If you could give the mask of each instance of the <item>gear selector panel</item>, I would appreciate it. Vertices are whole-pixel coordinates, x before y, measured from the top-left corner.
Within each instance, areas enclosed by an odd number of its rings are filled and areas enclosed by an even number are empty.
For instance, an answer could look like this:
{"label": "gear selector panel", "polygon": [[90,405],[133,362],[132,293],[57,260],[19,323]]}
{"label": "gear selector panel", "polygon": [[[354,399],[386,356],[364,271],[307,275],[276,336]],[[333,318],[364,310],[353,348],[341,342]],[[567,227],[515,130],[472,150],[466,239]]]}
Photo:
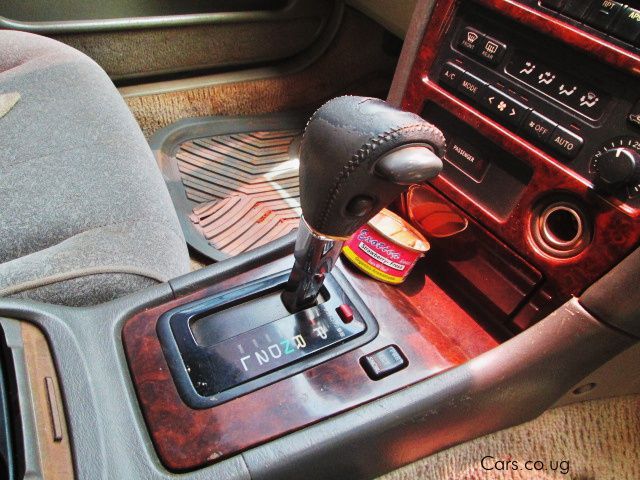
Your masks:
{"label": "gear selector panel", "polygon": [[[346,284],[345,289],[333,275],[327,277],[316,304],[293,314],[284,309],[280,296],[288,276],[287,272],[267,277],[166,312],[159,320],[157,330],[166,357],[177,387],[183,400],[193,408],[207,408],[220,404],[304,370],[363,344],[374,338],[377,333],[377,323]],[[342,312],[346,309],[354,314],[347,322]]]}

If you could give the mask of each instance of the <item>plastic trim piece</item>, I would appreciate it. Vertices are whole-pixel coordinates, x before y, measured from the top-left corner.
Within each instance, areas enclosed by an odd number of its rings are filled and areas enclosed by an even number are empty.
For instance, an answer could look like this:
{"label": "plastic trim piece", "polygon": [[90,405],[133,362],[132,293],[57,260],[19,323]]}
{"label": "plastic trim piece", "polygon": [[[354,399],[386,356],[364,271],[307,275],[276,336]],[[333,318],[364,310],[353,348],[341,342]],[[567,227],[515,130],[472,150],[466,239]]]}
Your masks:
{"label": "plastic trim piece", "polygon": [[332,12],[325,25],[315,42],[306,50],[274,66],[255,68],[224,73],[219,73],[208,75],[203,75],[189,78],[156,82],[130,86],[120,87],[119,91],[124,98],[148,95],[154,95],[208,87],[212,86],[278,77],[299,72],[307,68],[319,59],[326,51],[334,39],[341,25],[345,7],[343,2],[336,2]]}
{"label": "plastic trim piece", "polygon": [[278,20],[291,17],[291,12],[297,11],[301,0],[289,0],[288,4],[283,8],[273,11],[268,10],[252,11],[206,13],[141,17],[105,19],[53,21],[22,21],[0,16],[0,28],[16,30],[40,34],[50,34],[131,30],[167,27],[178,27],[207,24],[219,24]]}
{"label": "plastic trim piece", "polygon": [[28,376],[20,322],[5,318],[0,318],[0,325],[3,331],[7,349],[13,363],[19,408],[19,412],[12,420],[19,425],[13,425],[13,427],[19,426],[24,439],[21,450],[24,473],[24,478],[41,479],[45,476],[42,470],[37,435],[36,419],[34,411],[34,401],[30,387]]}
{"label": "plastic trim piece", "polygon": [[401,102],[408,84],[413,64],[423,40],[424,34],[432,11],[435,4],[435,0],[417,0],[411,20],[406,34],[404,40],[403,46],[387,98],[387,102],[393,106],[400,108]]}
{"label": "plastic trim piece", "polygon": [[[490,351],[465,364],[400,391],[208,467],[179,475],[182,480],[293,478],[304,472],[307,478],[370,478],[455,444],[532,419],[554,404],[563,394],[604,363],[635,344],[638,340],[598,322],[581,307],[576,300],[572,300],[529,329]],[[123,325],[135,312],[165,303],[178,295],[209,285],[290,253],[291,241],[282,240],[172,281],[173,290],[165,283],[100,306],[89,308],[68,308],[15,299],[0,299],[0,316],[34,322],[45,332],[55,359],[74,451],[74,468],[78,479],[145,478],[163,480],[176,478],[160,464],[148,434],[129,373],[121,337]]]}
{"label": "plastic trim piece", "polygon": [[[193,375],[201,369],[200,365],[208,365],[211,355],[205,347],[198,346],[188,325],[192,319],[206,313],[207,315],[225,308],[231,308],[239,303],[253,299],[268,292],[284,288],[289,272],[287,271],[254,281],[178,307],[163,314],[158,320],[157,331],[164,353],[175,383],[182,400],[192,408],[210,408],[291,376],[365,344],[374,339],[378,333],[378,326],[375,319],[364,303],[339,271],[335,270],[326,278],[324,287],[328,293],[328,299],[321,305],[309,308],[291,315],[297,317],[298,325],[308,324],[309,318],[329,323],[341,323],[335,312],[340,305],[348,304],[356,315],[355,321],[343,326],[344,330],[355,329],[356,324],[363,325],[364,330],[328,346],[320,349],[308,356],[283,366],[277,370],[262,375],[211,396],[202,396],[193,385]],[[229,367],[228,360],[216,356],[223,366]]]}
{"label": "plastic trim piece", "polygon": [[630,334],[640,338],[640,287],[640,247],[629,255],[610,271],[586,290],[580,298],[580,303],[589,311],[603,321]]}
{"label": "plastic trim piece", "polygon": [[585,311],[574,299],[531,328],[492,350],[459,367],[336,417],[243,453],[253,480],[298,478],[303,470],[306,479],[345,478],[372,478],[451,446],[530,420],[541,414],[575,384],[603,363],[633,345],[635,340],[600,323]]}

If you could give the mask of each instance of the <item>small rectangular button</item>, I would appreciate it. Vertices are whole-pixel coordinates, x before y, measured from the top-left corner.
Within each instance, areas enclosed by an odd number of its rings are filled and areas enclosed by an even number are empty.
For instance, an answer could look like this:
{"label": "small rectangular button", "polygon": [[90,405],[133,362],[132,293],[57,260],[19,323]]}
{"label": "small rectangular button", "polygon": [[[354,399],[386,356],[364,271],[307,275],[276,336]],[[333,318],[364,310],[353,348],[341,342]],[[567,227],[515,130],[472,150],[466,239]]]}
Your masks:
{"label": "small rectangular button", "polygon": [[468,97],[475,99],[479,101],[482,97],[484,90],[489,83],[477,77],[467,71],[463,73],[461,81],[458,85],[457,90],[461,93]]}
{"label": "small rectangular button", "polygon": [[553,10],[559,11],[562,9],[565,0],[541,0],[541,5],[545,7],[549,8]]}
{"label": "small rectangular button", "polygon": [[371,379],[376,380],[381,379],[406,367],[409,363],[397,346],[391,345],[361,358],[361,364]]}
{"label": "small rectangular button", "polygon": [[616,15],[621,9],[623,5],[620,3],[610,0],[595,0],[591,9],[584,18],[585,23],[589,24],[599,29],[608,31],[613,22],[613,20]]}
{"label": "small rectangular button", "polygon": [[625,8],[610,29],[610,32],[614,35],[635,45],[640,45],[640,10],[629,7],[625,7]]}
{"label": "small rectangular button", "polygon": [[481,182],[488,167],[488,163],[474,146],[460,138],[449,137],[446,148],[445,159],[457,167],[472,178],[477,182]]}
{"label": "small rectangular button", "polygon": [[458,47],[470,53],[475,53],[484,40],[485,36],[482,32],[472,27],[465,27],[462,31],[460,36],[458,40]]}
{"label": "small rectangular button", "polygon": [[348,304],[343,304],[336,308],[336,311],[341,319],[344,323],[350,323],[354,318],[353,310],[351,308]]}
{"label": "small rectangular button", "polygon": [[440,82],[456,91],[462,80],[465,70],[451,62],[447,62],[442,70],[440,74]]}
{"label": "small rectangular button", "polygon": [[476,54],[482,59],[488,63],[492,65],[497,65],[502,59],[506,51],[507,47],[504,43],[502,43],[495,39],[487,36],[480,45],[478,50]]}
{"label": "small rectangular button", "polygon": [[587,0],[566,0],[562,9],[562,13],[566,14],[566,15],[576,19],[581,20],[585,15],[591,6],[591,2]]}
{"label": "small rectangular button", "polygon": [[632,125],[636,127],[640,127],[640,100],[638,100],[635,105],[631,110],[628,115],[627,119]]}
{"label": "small rectangular button", "polygon": [[558,125],[552,133],[546,143],[556,151],[561,154],[569,158],[574,158],[578,153],[583,144],[583,139],[580,137],[574,134],[562,126]]}
{"label": "small rectangular button", "polygon": [[608,100],[599,92],[594,89],[581,87],[573,95],[562,100],[563,103],[573,108],[582,114],[594,120],[599,119],[603,114]]}
{"label": "small rectangular button", "polygon": [[505,94],[493,86],[489,86],[486,90],[481,103],[492,113],[505,120],[512,126],[518,127],[527,115],[530,109],[525,105],[511,97]]}
{"label": "small rectangular button", "polygon": [[557,124],[549,119],[545,117],[538,112],[534,110],[529,113],[529,114],[522,127],[522,130],[526,137],[536,140],[544,142],[550,137]]}

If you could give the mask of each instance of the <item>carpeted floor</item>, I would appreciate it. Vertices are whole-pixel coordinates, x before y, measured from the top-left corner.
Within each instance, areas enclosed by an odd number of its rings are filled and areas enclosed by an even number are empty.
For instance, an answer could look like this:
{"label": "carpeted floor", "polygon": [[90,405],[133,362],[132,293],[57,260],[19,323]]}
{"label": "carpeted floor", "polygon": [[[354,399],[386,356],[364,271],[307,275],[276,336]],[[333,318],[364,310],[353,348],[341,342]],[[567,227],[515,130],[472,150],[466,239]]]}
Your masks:
{"label": "carpeted floor", "polygon": [[[395,471],[381,478],[381,480],[504,480],[548,480],[553,479],[576,480],[640,480],[640,396],[629,396],[612,399],[591,401],[567,406],[549,411],[535,420],[514,428],[492,434],[449,449]],[[542,467],[544,470],[526,470],[526,464],[529,468]],[[517,463],[517,470],[513,469],[514,463],[505,464],[509,460]],[[489,471],[483,468],[483,462],[486,467],[495,468]]]}

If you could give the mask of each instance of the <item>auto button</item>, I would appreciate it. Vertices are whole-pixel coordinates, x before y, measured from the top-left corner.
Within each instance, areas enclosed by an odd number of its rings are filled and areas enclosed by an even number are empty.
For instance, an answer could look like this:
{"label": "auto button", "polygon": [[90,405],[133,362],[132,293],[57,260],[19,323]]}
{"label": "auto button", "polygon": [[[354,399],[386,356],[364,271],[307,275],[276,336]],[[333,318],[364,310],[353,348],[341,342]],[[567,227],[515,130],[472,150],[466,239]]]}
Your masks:
{"label": "auto button", "polygon": [[556,151],[569,158],[574,158],[577,154],[582,146],[583,142],[582,138],[574,134],[562,126],[558,125],[552,133],[546,143]]}

